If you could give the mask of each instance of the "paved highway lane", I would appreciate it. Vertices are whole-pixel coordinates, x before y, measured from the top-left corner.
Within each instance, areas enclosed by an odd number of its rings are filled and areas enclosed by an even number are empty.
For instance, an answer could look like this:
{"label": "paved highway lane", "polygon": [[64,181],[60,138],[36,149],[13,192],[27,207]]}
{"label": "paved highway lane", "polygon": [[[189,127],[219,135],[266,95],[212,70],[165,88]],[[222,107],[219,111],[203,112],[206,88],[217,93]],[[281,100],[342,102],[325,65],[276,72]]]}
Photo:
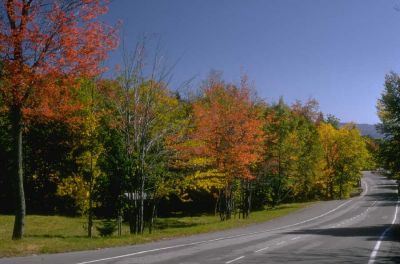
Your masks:
{"label": "paved highway lane", "polygon": [[120,264],[137,263],[183,263],[187,264],[204,263],[342,263],[400,263],[400,229],[397,225],[398,221],[397,217],[398,205],[397,188],[395,182],[374,174],[366,172],[362,182],[364,191],[361,196],[347,200],[322,202],[284,217],[260,224],[242,228],[134,246],[99,250],[5,259],[0,259],[0,263],[77,263],[82,264],[97,263],[101,264],[110,263]]}

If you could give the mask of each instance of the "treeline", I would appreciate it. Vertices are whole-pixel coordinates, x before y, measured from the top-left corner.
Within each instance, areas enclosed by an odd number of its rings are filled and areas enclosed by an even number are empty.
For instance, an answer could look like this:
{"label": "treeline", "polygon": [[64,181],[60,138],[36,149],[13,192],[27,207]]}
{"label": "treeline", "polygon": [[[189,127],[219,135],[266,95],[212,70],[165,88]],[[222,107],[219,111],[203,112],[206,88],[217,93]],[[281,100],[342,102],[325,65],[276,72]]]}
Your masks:
{"label": "treeline", "polygon": [[[24,179],[27,209],[31,213],[79,215],[88,215],[88,233],[90,237],[94,218],[115,218],[122,217],[129,222],[131,233],[142,233],[147,226],[151,232],[154,219],[158,213],[164,214],[176,210],[187,210],[193,212],[216,212],[223,221],[229,219],[234,215],[246,218],[252,209],[261,209],[264,205],[275,206],[284,202],[347,198],[359,186],[361,169],[371,166],[371,159],[366,147],[367,141],[352,124],[339,128],[337,120],[333,116],[323,117],[315,100],[287,105],[281,98],[278,103],[269,104],[255,96],[246,78],[242,78],[240,84],[226,83],[219,75],[213,74],[199,87],[196,95],[183,96],[167,86],[161,75],[150,74],[146,78],[139,69],[126,67],[113,79],[79,79],[79,89],[73,89],[70,96],[70,104],[77,109],[59,118],[45,118],[31,119],[23,131]],[[2,213],[13,213],[15,193],[11,170],[13,166],[11,127],[8,115],[3,110],[0,120],[0,197]]]}

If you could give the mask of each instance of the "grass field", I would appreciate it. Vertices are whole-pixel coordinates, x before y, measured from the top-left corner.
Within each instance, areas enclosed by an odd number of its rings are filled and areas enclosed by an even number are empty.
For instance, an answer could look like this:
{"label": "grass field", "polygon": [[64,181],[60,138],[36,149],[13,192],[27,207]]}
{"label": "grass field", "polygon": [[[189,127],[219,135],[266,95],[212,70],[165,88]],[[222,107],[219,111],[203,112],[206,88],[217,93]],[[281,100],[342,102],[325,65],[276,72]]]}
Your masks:
{"label": "grass field", "polygon": [[228,221],[222,222],[215,216],[180,217],[168,218],[158,218],[156,224],[156,228],[152,234],[145,233],[144,235],[130,235],[128,226],[123,224],[122,237],[115,236],[105,238],[98,236],[95,229],[95,236],[91,239],[86,237],[86,232],[83,227],[85,224],[85,218],[76,218],[57,216],[48,216],[28,215],[26,219],[26,225],[25,238],[20,241],[12,241],[11,237],[14,217],[7,215],[0,215],[0,257],[14,256],[72,251],[129,245],[148,242],[157,240],[177,237],[214,231],[243,226],[270,220],[277,217],[282,216],[312,204],[310,203],[295,203],[282,205],[273,209],[269,209],[261,211],[253,212],[248,219],[233,219]]}

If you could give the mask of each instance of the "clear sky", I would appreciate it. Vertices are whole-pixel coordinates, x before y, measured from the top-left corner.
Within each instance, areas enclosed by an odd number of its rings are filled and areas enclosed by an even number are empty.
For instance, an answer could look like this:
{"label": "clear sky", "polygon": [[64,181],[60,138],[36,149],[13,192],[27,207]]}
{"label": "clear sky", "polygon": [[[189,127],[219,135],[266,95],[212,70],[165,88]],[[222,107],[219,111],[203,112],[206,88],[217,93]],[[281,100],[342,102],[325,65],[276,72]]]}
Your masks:
{"label": "clear sky", "polygon": [[[385,74],[391,71],[400,71],[400,10],[400,1],[392,0],[206,0],[114,0],[110,5],[109,13],[103,18],[108,22],[115,23],[118,19],[122,19],[127,48],[132,48],[143,34],[155,34],[161,37],[166,52],[171,61],[180,59],[175,69],[172,84],[177,84],[195,76],[195,85],[205,78],[211,69],[223,71],[225,81],[239,81],[242,67],[254,83],[259,96],[270,102],[275,101],[282,95],[287,103],[291,103],[297,99],[304,101],[310,98],[318,99],[322,112],[333,114],[345,122],[350,121],[373,124],[378,122],[375,105],[382,90]],[[120,55],[115,51],[107,63],[111,66],[120,62]]]}

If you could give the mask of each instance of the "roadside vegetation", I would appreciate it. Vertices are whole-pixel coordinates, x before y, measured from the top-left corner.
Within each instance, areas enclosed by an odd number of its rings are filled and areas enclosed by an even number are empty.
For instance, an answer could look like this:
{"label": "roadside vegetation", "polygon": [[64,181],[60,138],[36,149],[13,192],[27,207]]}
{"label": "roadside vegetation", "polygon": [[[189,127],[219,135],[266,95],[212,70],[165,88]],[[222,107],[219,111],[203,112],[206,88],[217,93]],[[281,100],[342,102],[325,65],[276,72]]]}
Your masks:
{"label": "roadside vegetation", "polygon": [[[6,19],[16,22],[0,21],[0,214],[0,254],[5,255],[66,251],[128,244],[222,229],[267,220],[306,205],[297,203],[321,200],[348,198],[360,184],[361,170],[375,166],[371,153],[374,143],[371,139],[363,137],[353,123],[339,127],[339,120],[320,111],[317,100],[287,104],[282,98],[277,102],[267,102],[257,97],[247,76],[238,76],[239,82],[226,81],[221,73],[213,71],[202,83],[188,91],[169,85],[173,67],[163,64],[162,52],[146,39],[138,42],[135,50],[123,52],[121,67],[108,78],[102,78],[100,74],[106,70],[99,67],[109,51],[117,47],[118,38],[115,28],[96,21],[96,17],[106,13],[106,1],[88,0],[84,1],[16,1],[0,5],[0,20]],[[100,224],[109,237],[100,238],[96,229]],[[184,217],[174,218],[177,211]]]}
{"label": "roadside vegetation", "polygon": [[[61,252],[80,250],[85,250],[136,244],[159,240],[192,235],[202,233],[222,230],[237,227],[242,227],[247,225],[266,221],[283,216],[312,204],[313,203],[292,203],[290,204],[283,204],[275,208],[271,208],[264,210],[252,213],[252,217],[247,219],[232,219],[232,221],[220,221],[218,217],[213,215],[207,215],[188,217],[179,216],[166,218],[159,218],[154,222],[155,233],[142,235],[131,236],[129,230],[129,225],[125,223],[122,227],[122,236],[100,237],[97,231],[93,231],[93,238],[87,238],[86,218],[80,217],[47,216],[27,215],[27,227],[24,239],[10,243],[10,239],[14,217],[9,215],[0,216],[0,257],[14,256]],[[95,226],[100,224],[100,220],[94,220]]]}

